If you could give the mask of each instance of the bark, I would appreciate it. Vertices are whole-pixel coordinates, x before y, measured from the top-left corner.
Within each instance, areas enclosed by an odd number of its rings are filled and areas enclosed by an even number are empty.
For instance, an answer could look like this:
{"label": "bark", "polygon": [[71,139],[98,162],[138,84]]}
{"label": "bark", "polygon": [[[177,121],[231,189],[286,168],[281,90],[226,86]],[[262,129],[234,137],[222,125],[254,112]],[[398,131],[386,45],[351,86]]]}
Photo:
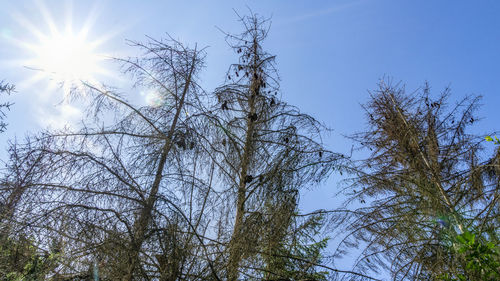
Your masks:
{"label": "bark", "polygon": [[[234,224],[233,233],[229,247],[228,278],[229,281],[237,280],[239,275],[239,265],[242,259],[243,251],[242,246],[245,241],[242,241],[242,230],[244,222],[245,206],[245,202],[247,198],[246,181],[251,160],[253,145],[253,136],[255,127],[255,123],[251,118],[247,118],[247,123],[245,140],[241,164],[241,169],[239,177],[239,182],[236,206],[236,215]],[[252,67],[253,69],[250,91],[250,96],[248,100],[249,112],[249,116],[256,114],[255,103],[255,98],[258,94],[257,90],[259,81],[255,78],[257,73],[257,63],[256,59],[257,55],[257,42],[255,39],[253,43],[254,59]]]}
{"label": "bark", "polygon": [[191,83],[192,75],[196,66],[195,64],[196,56],[193,55],[192,64],[185,83],[184,88],[167,136],[164,144],[156,171],[155,178],[140,214],[134,226],[134,235],[132,243],[132,251],[130,257],[130,262],[127,274],[124,278],[124,280],[133,280],[136,268],[139,264],[139,254],[146,235],[147,229],[150,223],[154,206],[163,176],[162,174],[167,160],[167,157],[172,147],[172,141],[182,108]]}

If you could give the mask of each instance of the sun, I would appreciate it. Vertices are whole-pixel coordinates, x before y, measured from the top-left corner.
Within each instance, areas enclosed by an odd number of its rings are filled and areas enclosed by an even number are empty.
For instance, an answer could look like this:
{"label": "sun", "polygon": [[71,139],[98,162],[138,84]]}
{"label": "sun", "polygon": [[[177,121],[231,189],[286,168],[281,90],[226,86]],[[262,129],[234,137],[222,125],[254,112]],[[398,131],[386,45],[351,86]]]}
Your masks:
{"label": "sun", "polygon": [[32,50],[35,56],[31,63],[33,68],[45,72],[48,76],[52,76],[60,82],[67,84],[77,84],[85,81],[90,82],[94,82],[96,73],[103,72],[99,64],[103,59],[96,50],[96,46],[91,43],[83,36],[69,32],[60,33],[58,32],[41,39],[38,45],[33,46]]}
{"label": "sun", "polygon": [[[32,76],[27,83],[32,84],[41,80],[49,81],[49,88],[62,87],[65,97],[74,89],[81,90],[88,84],[97,85],[99,78],[113,75],[103,66],[110,56],[101,50],[103,44],[110,36],[108,34],[97,39],[89,38],[90,31],[95,31],[92,20],[90,17],[80,29],[75,30],[72,25],[72,20],[70,16],[66,16],[67,22],[57,25],[52,16],[44,6],[40,6],[43,15],[45,23],[41,25],[36,25],[25,19],[21,19],[21,23],[34,37],[29,40],[25,40],[19,43],[26,51],[26,58],[21,62],[25,67],[34,71]],[[48,26],[44,30],[41,26]]]}

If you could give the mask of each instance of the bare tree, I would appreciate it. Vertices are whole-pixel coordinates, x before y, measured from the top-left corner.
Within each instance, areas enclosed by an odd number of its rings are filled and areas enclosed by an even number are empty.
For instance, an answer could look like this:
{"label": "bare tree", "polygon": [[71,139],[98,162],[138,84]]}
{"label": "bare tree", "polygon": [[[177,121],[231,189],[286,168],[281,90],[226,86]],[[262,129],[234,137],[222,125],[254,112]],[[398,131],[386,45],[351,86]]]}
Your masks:
{"label": "bare tree", "polygon": [[[145,52],[140,58],[119,59],[140,89],[146,89],[158,97],[155,105],[137,106],[113,88],[85,83],[87,99],[91,101],[87,109],[88,116],[79,129],[46,132],[28,137],[25,142],[12,144],[10,165],[6,172],[6,182],[17,188],[11,215],[19,221],[15,224],[33,234],[39,245],[57,244],[60,263],[48,276],[58,280],[84,279],[96,274],[103,280],[236,280],[242,277],[257,279],[326,279],[329,273],[344,273],[372,279],[365,275],[351,271],[341,271],[323,264],[322,251],[328,241],[318,236],[323,223],[322,213],[300,214],[298,206],[301,189],[314,187],[343,165],[344,156],[325,149],[321,138],[326,129],[319,121],[281,100],[275,57],[264,51],[262,44],[268,34],[269,22],[253,15],[239,18],[245,30],[239,35],[226,34],[227,42],[239,56],[238,62],[230,66],[226,81],[211,94],[207,94],[199,85],[198,75],[203,66],[205,51],[187,47],[172,39],[161,41],[151,39],[147,44],[131,43]],[[83,94],[75,91],[75,98]]]}
{"label": "bare tree", "polygon": [[473,112],[478,107],[479,97],[468,97],[454,105],[448,104],[449,88],[436,98],[432,98],[428,84],[421,91],[406,93],[403,87],[382,81],[378,90],[370,93],[370,101],[364,106],[369,126],[367,131],[355,135],[351,138],[361,145],[361,149],[369,149],[370,156],[354,163],[351,170],[354,177],[346,191],[351,196],[345,206],[362,206],[337,217],[341,229],[348,232],[338,249],[338,255],[355,246],[363,245],[362,252],[354,267],[362,272],[377,271],[381,267],[391,272],[395,280],[422,280],[428,278],[435,279],[441,274],[458,271],[461,261],[448,250],[453,236],[469,230],[478,231],[483,239],[498,241],[499,213],[499,180],[498,154],[492,159],[487,159],[482,151],[482,138],[467,133],[466,128],[478,121]]}
{"label": "bare tree", "polygon": [[[262,44],[268,33],[269,23],[255,15],[239,18],[244,27],[243,33],[236,35],[226,34],[227,43],[239,56],[238,62],[230,66],[225,83],[214,92],[217,103],[206,117],[211,126],[211,132],[206,134],[208,146],[207,152],[217,168],[220,180],[218,190],[224,200],[227,215],[221,222],[220,237],[228,241],[225,251],[227,255],[226,276],[227,280],[237,280],[241,274],[251,278],[284,278],[278,274],[284,270],[271,262],[271,256],[280,254],[279,249],[285,242],[288,233],[293,230],[300,190],[323,180],[337,167],[341,156],[325,149],[321,142],[321,133],[325,128],[315,119],[280,99],[279,92],[279,82],[274,61],[275,57],[264,51]],[[232,228],[222,227],[226,225]]]}
{"label": "bare tree", "polygon": [[[197,267],[201,279],[203,274],[216,276],[215,271],[202,261],[206,256],[202,250],[204,241],[201,234],[204,230],[202,195],[209,189],[209,181],[193,175],[191,169],[197,165],[202,173],[211,173],[196,161],[199,148],[196,144],[195,133],[190,120],[202,110],[201,104],[204,94],[196,82],[198,74],[203,65],[204,50],[191,49],[172,39],[161,41],[151,39],[149,44],[132,43],[146,51],[140,59],[120,59],[127,71],[137,78],[137,87],[147,88],[158,96],[160,103],[152,106],[138,107],[129,102],[113,89],[86,84],[87,92],[92,101],[88,111],[94,118],[93,123],[85,122],[82,128],[76,131],[49,132],[30,138],[26,145],[13,147],[13,155],[21,159],[40,156],[32,172],[43,176],[30,179],[29,183],[23,184],[23,191],[27,186],[31,195],[23,204],[34,207],[29,212],[30,227],[38,233],[61,237],[66,241],[65,258],[58,274],[69,278],[86,271],[89,265],[95,263],[102,266],[101,274],[107,273],[109,278],[126,280],[149,279],[155,276],[164,280],[175,280],[189,268]],[[103,126],[111,116],[115,121]],[[164,264],[170,264],[167,271]],[[176,248],[171,248],[174,241]]]}

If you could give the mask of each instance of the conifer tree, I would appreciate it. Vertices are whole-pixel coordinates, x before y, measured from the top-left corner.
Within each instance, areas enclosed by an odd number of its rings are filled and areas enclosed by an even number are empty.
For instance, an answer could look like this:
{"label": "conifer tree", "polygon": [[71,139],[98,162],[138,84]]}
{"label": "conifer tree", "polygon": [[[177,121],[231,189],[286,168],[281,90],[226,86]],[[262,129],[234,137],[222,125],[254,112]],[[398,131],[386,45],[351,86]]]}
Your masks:
{"label": "conifer tree", "polygon": [[[199,114],[203,93],[196,81],[198,73],[203,66],[204,52],[196,48],[191,49],[170,38],[164,41],[152,40],[147,44],[133,43],[145,52],[139,59],[118,59],[136,80],[136,87],[155,94],[159,100],[157,104],[138,106],[110,87],[85,83],[86,93],[74,92],[76,99],[84,94],[89,101],[88,116],[81,128],[58,131],[48,131],[28,137],[24,143],[12,145],[11,152],[12,161],[6,175],[8,183],[17,183],[19,209],[14,210],[24,228],[36,234],[40,244],[50,238],[56,237],[66,243],[61,265],[56,273],[61,278],[74,278],[88,271],[89,266],[96,264],[107,279],[133,280],[154,278],[173,279],[180,277],[183,267],[193,266],[192,275],[204,270],[206,264],[196,255],[200,252],[202,240],[197,232],[204,224],[199,218],[204,213],[197,208],[198,191],[207,189],[204,179],[195,179],[189,169],[196,165],[197,151],[190,114]],[[192,190],[190,198],[181,191]],[[174,268],[164,269],[166,264],[171,264]],[[195,243],[199,248],[190,248]]]}
{"label": "conifer tree", "polygon": [[383,81],[376,91],[370,93],[370,101],[364,105],[369,126],[367,131],[354,135],[352,139],[361,144],[361,148],[369,150],[369,155],[366,159],[355,162],[351,169],[353,177],[349,186],[346,190],[350,197],[345,206],[356,203],[359,207],[352,212],[346,212],[344,217],[338,216],[340,228],[349,233],[342,242],[338,251],[339,255],[353,246],[363,246],[361,254],[355,265],[357,269],[367,272],[383,268],[391,272],[395,280],[419,280],[427,278],[434,279],[445,273],[461,271],[460,259],[450,250],[454,237],[468,231],[476,230],[479,239],[498,241],[499,179],[498,155],[487,159],[482,150],[483,138],[469,134],[467,128],[479,120],[473,113],[478,108],[479,97],[468,97],[455,104],[449,104],[450,89],[446,90],[435,98],[430,93],[430,87],[426,84],[421,91],[409,93],[400,85],[392,85]]}
{"label": "conifer tree", "polygon": [[[321,142],[321,135],[325,128],[311,116],[300,112],[298,108],[289,105],[280,98],[279,79],[276,69],[275,56],[268,54],[261,45],[268,34],[268,22],[255,15],[239,18],[244,27],[243,33],[236,35],[226,34],[227,42],[239,57],[238,61],[230,66],[225,83],[214,92],[217,102],[207,121],[212,124],[209,142],[211,146],[209,153],[214,162],[221,177],[221,189],[227,204],[228,222],[232,229],[224,229],[224,233],[229,233],[227,249],[227,280],[236,280],[242,275],[266,277],[273,279],[284,278],[278,274],[284,272],[287,265],[273,262],[278,255],[283,255],[284,246],[291,243],[290,234],[297,225],[296,215],[300,189],[313,185],[325,179],[339,164],[341,156],[326,149]],[[285,258],[291,262],[294,258],[292,252],[288,252]]]}

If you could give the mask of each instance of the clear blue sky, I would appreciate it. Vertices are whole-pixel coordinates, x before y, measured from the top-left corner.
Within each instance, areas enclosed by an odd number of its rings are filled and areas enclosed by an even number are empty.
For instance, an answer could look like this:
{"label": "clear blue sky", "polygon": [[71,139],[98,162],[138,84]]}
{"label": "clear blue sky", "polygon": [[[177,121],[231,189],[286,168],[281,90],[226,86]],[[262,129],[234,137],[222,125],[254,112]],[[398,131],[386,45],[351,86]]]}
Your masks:
{"label": "clear blue sky", "polygon": [[[392,0],[310,1],[270,0],[250,1],[140,1],[109,0],[105,1],[74,1],[71,8],[68,1],[37,1],[48,10],[59,29],[63,29],[67,21],[68,10],[73,11],[71,17],[75,29],[81,28],[86,19],[95,19],[88,38],[108,37],[98,48],[105,53],[115,55],[135,55],[134,50],[126,46],[125,39],[144,40],[146,35],[161,39],[166,32],[186,43],[208,46],[207,69],[202,81],[208,91],[221,84],[228,66],[235,58],[217,27],[230,32],[240,31],[233,8],[242,15],[250,9],[263,16],[272,18],[272,27],[265,47],[276,55],[282,81],[281,86],[284,99],[318,118],[334,131],[326,140],[332,151],[347,152],[352,145],[340,136],[364,129],[363,113],[359,105],[367,100],[367,90],[376,88],[377,81],[385,76],[404,83],[410,92],[428,80],[436,93],[450,84],[453,94],[451,99],[458,99],[469,94],[483,94],[483,106],[478,113],[483,119],[476,129],[487,132],[499,130],[500,86],[500,1],[440,1],[430,0],[410,1]],[[11,99],[16,103],[8,117],[9,131],[1,136],[2,146],[7,138],[22,137],[27,131],[36,129],[53,119],[64,120],[73,118],[79,114],[55,106],[62,98],[61,90],[53,89],[49,94],[43,81],[30,85],[25,85],[34,72],[23,67],[28,52],[13,41],[33,41],[33,36],[21,22],[29,21],[42,33],[49,29],[34,0],[3,1],[0,16],[0,78],[18,85],[18,92]],[[314,192],[305,193],[303,209],[337,206],[334,196],[337,179],[333,178],[327,185]],[[123,84],[123,80],[113,79],[109,83]]]}

